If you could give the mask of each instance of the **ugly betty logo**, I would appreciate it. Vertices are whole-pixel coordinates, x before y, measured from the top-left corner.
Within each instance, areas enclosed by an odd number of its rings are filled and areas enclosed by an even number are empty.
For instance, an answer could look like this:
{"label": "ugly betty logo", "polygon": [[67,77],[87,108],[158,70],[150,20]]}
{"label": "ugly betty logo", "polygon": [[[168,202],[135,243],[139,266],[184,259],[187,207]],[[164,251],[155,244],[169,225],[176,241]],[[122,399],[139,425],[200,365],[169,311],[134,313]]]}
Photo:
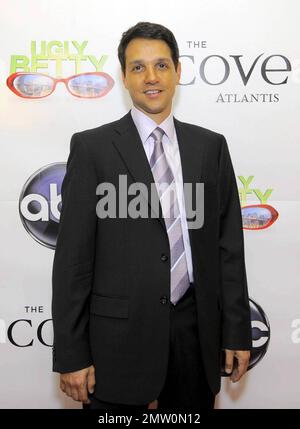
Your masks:
{"label": "ugly betty logo", "polygon": [[[16,95],[24,99],[38,99],[47,97],[54,92],[58,83],[63,83],[70,94],[76,97],[85,99],[98,98],[104,97],[111,90],[114,85],[114,80],[108,73],[101,71],[108,58],[107,54],[98,58],[94,55],[90,55],[84,52],[89,41],[78,42],[76,41],[49,41],[51,42],[41,41],[39,46],[36,41],[31,41],[31,56],[19,55],[11,55],[10,74],[6,82],[9,89]],[[62,75],[68,73],[67,78]],[[94,70],[90,71],[91,65]]]}

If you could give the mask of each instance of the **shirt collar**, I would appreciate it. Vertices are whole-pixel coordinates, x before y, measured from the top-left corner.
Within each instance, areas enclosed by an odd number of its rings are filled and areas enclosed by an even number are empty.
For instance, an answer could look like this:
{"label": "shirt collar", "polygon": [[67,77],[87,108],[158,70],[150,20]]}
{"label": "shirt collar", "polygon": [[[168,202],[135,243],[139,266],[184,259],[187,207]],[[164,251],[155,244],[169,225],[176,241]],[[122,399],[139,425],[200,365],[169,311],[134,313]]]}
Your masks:
{"label": "shirt collar", "polygon": [[133,106],[131,112],[132,118],[136,126],[143,144],[144,145],[150,135],[155,129],[155,128],[160,127],[164,131],[168,138],[171,143],[174,139],[174,135],[175,131],[174,120],[172,112],[170,114],[162,123],[158,125],[157,123],[144,113],[140,110]]}

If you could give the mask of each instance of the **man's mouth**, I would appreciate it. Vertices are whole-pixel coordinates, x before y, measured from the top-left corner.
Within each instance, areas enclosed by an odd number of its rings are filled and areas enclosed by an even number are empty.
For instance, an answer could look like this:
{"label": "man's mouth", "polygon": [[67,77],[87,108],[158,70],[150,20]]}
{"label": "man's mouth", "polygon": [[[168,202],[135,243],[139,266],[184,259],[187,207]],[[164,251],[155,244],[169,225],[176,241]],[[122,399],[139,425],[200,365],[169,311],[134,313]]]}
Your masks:
{"label": "man's mouth", "polygon": [[159,96],[159,94],[163,91],[161,90],[155,89],[157,90],[152,89],[150,90],[148,90],[144,91],[144,94],[150,98],[155,98]]}

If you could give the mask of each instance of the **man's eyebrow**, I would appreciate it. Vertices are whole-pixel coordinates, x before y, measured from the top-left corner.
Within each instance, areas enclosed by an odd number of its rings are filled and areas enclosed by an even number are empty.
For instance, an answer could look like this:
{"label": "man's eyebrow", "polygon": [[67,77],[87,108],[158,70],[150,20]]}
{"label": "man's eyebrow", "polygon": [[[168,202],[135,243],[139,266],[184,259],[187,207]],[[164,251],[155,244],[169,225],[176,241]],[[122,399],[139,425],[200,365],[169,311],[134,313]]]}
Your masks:
{"label": "man's eyebrow", "polygon": [[[145,61],[141,59],[138,59],[130,62],[129,61],[129,65],[137,64],[142,63]],[[158,58],[154,60],[154,62],[159,61],[163,61],[170,62],[170,59],[168,58]]]}

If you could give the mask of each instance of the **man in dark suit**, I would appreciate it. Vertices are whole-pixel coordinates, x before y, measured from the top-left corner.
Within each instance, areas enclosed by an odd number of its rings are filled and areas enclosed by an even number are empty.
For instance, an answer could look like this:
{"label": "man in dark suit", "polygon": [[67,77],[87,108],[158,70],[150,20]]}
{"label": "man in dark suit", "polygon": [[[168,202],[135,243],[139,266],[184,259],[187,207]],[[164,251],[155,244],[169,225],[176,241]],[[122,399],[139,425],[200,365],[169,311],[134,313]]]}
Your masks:
{"label": "man in dark suit", "polygon": [[[90,403],[92,408],[106,408],[147,409],[149,403],[157,399],[158,409],[177,408],[188,409],[213,408],[215,396],[220,388],[222,348],[225,354],[225,367],[233,381],[238,381],[247,370],[251,345],[251,329],[240,205],[234,172],[225,138],[218,133],[177,120],[172,114],[172,101],[181,73],[177,43],[171,31],[161,25],[143,22],[137,24],[122,35],[118,51],[124,84],[133,100],[133,108],[119,120],[94,129],[74,134],[62,189],[62,206],[59,232],[53,268],[53,295],[52,308],[54,332],[53,370],[60,373],[60,388],[74,400]],[[188,223],[188,199],[183,189],[186,183],[193,185],[204,183],[204,221],[200,228]],[[137,205],[128,186],[142,183],[139,204],[147,201],[148,216],[130,216]],[[159,211],[155,209],[155,200],[147,200],[153,183]],[[126,215],[120,209],[126,193],[128,208]],[[105,217],[102,212],[108,207],[111,215]],[[106,194],[102,193],[104,184],[109,184]],[[108,199],[109,189],[114,190]]]}

